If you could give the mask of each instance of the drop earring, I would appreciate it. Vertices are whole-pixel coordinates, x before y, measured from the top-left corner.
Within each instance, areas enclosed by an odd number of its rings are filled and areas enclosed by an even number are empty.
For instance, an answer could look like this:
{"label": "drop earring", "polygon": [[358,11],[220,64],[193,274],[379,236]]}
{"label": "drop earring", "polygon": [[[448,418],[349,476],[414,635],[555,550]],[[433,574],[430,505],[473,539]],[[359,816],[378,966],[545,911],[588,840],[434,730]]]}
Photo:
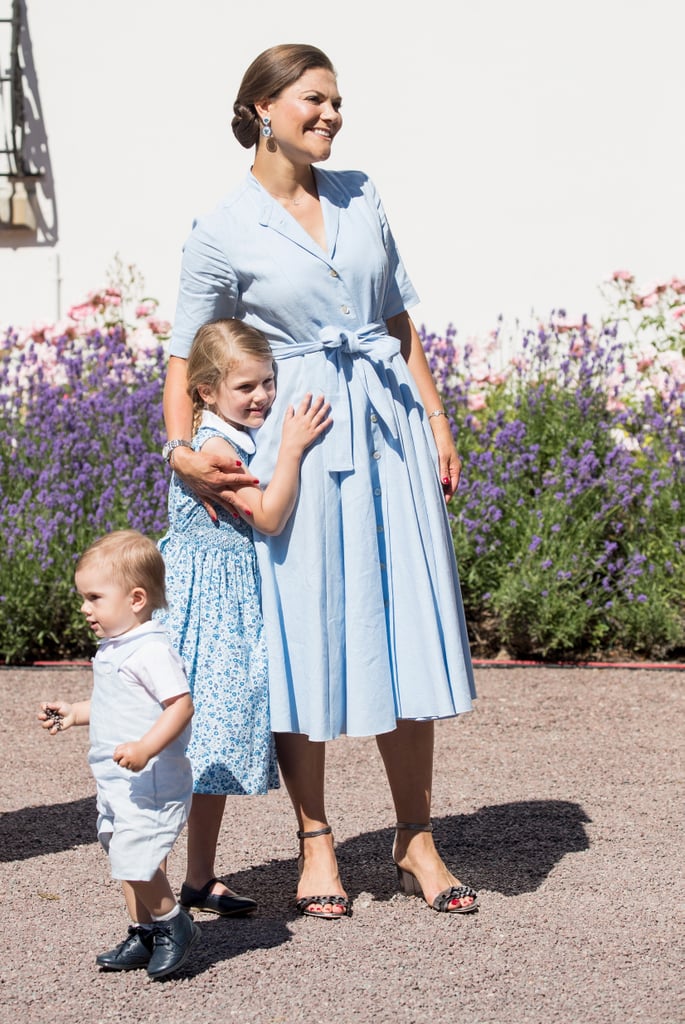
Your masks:
{"label": "drop earring", "polygon": [[266,149],[271,153],[277,152],[277,148],[271,126],[271,119],[266,115],[262,120],[262,125],[261,134],[266,140]]}

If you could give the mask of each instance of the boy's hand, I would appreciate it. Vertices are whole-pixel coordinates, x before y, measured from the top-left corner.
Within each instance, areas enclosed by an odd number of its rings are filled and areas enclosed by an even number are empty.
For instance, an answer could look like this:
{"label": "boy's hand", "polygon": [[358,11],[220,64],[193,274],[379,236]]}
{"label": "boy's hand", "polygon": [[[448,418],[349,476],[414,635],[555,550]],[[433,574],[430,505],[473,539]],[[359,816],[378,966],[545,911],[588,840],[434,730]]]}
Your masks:
{"label": "boy's hand", "polygon": [[326,402],[322,395],[313,401],[311,394],[307,394],[296,410],[291,406],[287,409],[285,415],[282,434],[282,444],[287,446],[301,453],[315,441],[333,422],[330,416],[330,404]]}
{"label": "boy's hand", "polygon": [[149,761],[150,757],[144,745],[139,741],[132,741],[117,745],[113,754],[113,760],[121,767],[136,772],[140,771],[145,768]]}
{"label": "boy's hand", "polygon": [[42,728],[47,730],[51,735],[55,735],[58,731],[63,731],[75,724],[75,720],[72,710],[72,706],[67,702],[47,702],[43,703],[37,716]]}

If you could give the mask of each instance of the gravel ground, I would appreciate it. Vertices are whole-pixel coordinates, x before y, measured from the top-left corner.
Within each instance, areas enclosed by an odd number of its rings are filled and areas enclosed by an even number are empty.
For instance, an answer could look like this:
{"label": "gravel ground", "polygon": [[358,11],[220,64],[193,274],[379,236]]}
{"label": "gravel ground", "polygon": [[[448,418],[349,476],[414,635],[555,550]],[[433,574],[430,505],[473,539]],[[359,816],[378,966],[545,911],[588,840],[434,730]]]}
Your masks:
{"label": "gravel ground", "polygon": [[[75,730],[53,738],[40,730],[34,717],[41,699],[79,699],[90,691],[90,672],[80,668],[1,670],[0,685],[6,715],[1,757],[0,890],[7,938],[0,959],[0,1023],[93,1024],[135,1020],[189,1024],[234,1020],[256,1024],[458,1021],[462,1024],[650,1022],[668,1024],[685,1021],[682,962],[682,773],[684,672],[540,668],[477,669],[479,699],[475,713],[437,726],[434,808],[437,843],[460,877],[480,891],[480,911],[474,915],[439,916],[418,899],[397,895],[390,857],[393,814],[374,741],[343,739],[329,745],[329,816],[335,828],[341,871],[355,903],[351,920],[322,922],[296,917],[293,911],[296,845],[290,805],[284,790],[259,798],[229,798],[218,860],[230,884],[261,903],[255,918],[229,921],[198,913],[202,937],[178,977],[151,983],[144,973],[100,974],[93,958],[125,936],[127,920],[118,885],[109,879],[107,859],[94,839],[94,786],[86,764],[87,730]],[[185,857],[183,837],[169,862],[172,885],[181,886]]]}

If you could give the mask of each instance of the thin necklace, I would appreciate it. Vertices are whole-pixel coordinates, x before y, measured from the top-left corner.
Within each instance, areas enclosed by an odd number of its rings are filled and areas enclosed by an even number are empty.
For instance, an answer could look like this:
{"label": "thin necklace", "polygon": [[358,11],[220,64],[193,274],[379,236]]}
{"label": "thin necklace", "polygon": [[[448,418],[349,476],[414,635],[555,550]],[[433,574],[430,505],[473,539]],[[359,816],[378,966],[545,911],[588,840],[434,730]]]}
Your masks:
{"label": "thin necklace", "polygon": [[305,191],[297,198],[282,195],[270,192],[269,193],[272,197],[284,200],[284,201],[292,203],[294,206],[298,206],[302,204],[305,197],[309,194]]}

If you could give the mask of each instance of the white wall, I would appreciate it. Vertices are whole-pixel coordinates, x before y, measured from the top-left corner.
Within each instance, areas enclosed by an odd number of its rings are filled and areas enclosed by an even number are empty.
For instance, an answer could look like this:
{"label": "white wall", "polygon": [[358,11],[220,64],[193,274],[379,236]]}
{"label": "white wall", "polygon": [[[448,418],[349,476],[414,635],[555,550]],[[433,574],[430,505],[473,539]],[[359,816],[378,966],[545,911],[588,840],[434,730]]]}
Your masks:
{"label": "white wall", "polygon": [[452,320],[463,334],[489,331],[499,314],[526,317],[532,306],[541,316],[562,305],[574,315],[598,309],[598,285],[614,268],[627,267],[646,280],[685,274],[683,178],[685,135],[683,129],[685,6],[680,0],[438,0],[379,2],[352,0],[333,6],[271,0],[252,5],[216,0],[116,0],[27,0],[29,26],[55,181],[60,236],[57,248],[9,249],[0,245],[0,325],[56,316],[55,255],[60,254],[63,308],[102,284],[115,254],[139,266],[164,315],[173,316],[180,250],[194,215],[207,209],[246,172],[250,158],[230,132],[231,105],[244,68],[259,51],[279,41],[310,41],[324,48],[337,66],[346,122],[328,166],[364,168],[379,186],[407,267],[423,300],[414,317],[439,332]]}

